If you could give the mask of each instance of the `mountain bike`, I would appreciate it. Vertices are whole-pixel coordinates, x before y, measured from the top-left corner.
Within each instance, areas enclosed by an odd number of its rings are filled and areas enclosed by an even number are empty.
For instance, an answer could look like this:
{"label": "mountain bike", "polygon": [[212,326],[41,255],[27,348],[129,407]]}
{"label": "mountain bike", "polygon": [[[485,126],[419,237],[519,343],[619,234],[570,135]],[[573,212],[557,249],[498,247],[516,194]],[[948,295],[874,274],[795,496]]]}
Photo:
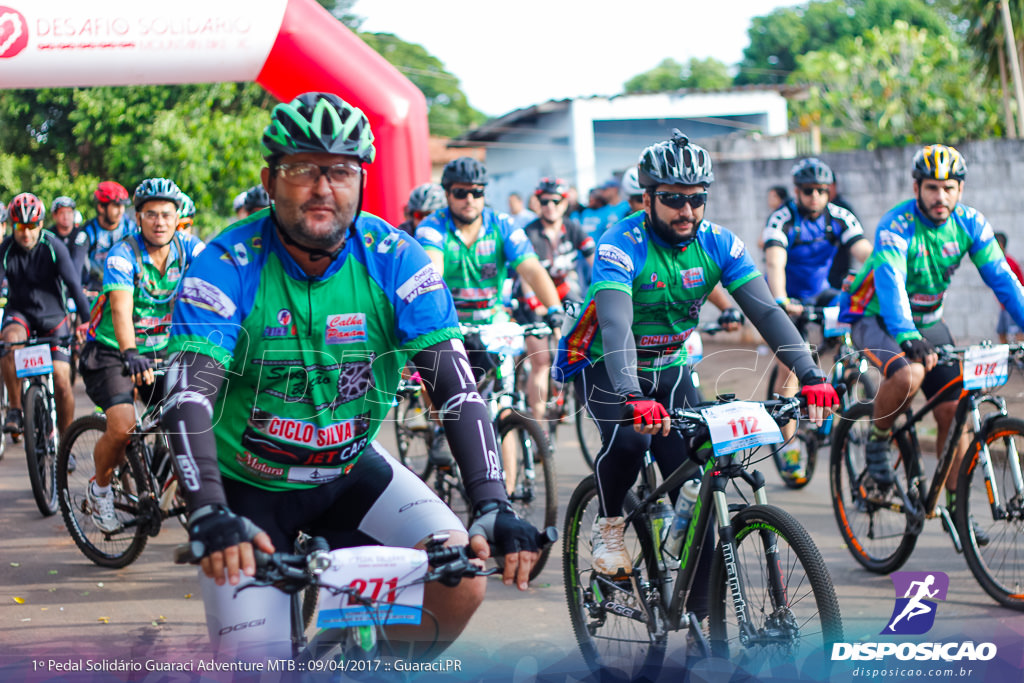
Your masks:
{"label": "mountain bike", "polygon": [[429,473],[429,453],[434,437],[434,426],[429,415],[429,407],[422,393],[423,391],[416,374],[411,377],[401,379],[396,394],[393,422],[399,461],[424,480]]}
{"label": "mountain bike", "polygon": [[[1008,381],[1008,355],[1024,359],[1024,344],[993,346],[987,343],[973,347],[937,347],[940,363],[964,363],[964,389],[958,401],[952,425],[929,486],[925,473],[922,452],[915,425],[937,405],[941,392],[916,412],[909,408],[893,428],[892,466],[896,476],[893,486],[881,488],[866,476],[865,448],[872,419],[872,405],[859,403],[843,414],[835,434],[831,456],[831,492],[834,511],[841,532],[854,559],[871,572],[886,574],[900,568],[912,553],[925,520],[939,516],[957,552],[964,552],[969,568],[983,589],[1001,605],[1024,611],[1024,480],[1019,453],[1024,444],[1024,421],[1007,415],[1005,400],[987,391]],[[972,439],[961,464],[953,514],[939,502],[962,432],[969,425]],[[980,408],[987,403],[995,409],[982,416]],[[976,525],[988,539],[980,542],[975,532]]]}
{"label": "mountain bike", "polygon": [[[840,391],[840,412],[845,412],[855,405],[872,402],[877,392],[876,372],[862,352],[855,347],[850,337],[849,326],[838,322],[839,307],[805,305],[804,309],[794,322],[806,342],[809,324],[820,324],[826,345],[835,344],[836,350],[827,380],[835,387],[845,386],[845,392]],[[774,463],[784,484],[790,488],[797,489],[805,487],[810,481],[815,470],[819,449],[830,446],[832,439],[832,419],[818,427],[806,420],[792,442],[774,450],[772,454]],[[805,474],[801,477],[790,476],[784,454],[786,446],[799,448],[799,465]],[[767,398],[777,397],[775,390],[780,369],[777,363],[773,363],[768,379]],[[819,351],[815,346],[809,346],[816,363],[820,364]]]}
{"label": "mountain bike", "polygon": [[[572,395],[575,402],[575,424],[577,436],[583,458],[592,471],[594,468],[594,461],[601,449],[601,437],[600,430],[593,417],[586,408],[584,398],[579,395],[574,382],[573,391],[566,393]],[[701,333],[712,336],[724,330],[716,323],[701,323],[693,333],[685,341],[687,352],[687,363],[690,367],[691,380],[699,398],[702,400],[700,380],[697,367],[703,358],[703,346]]]}
{"label": "mountain bike", "polygon": [[[831,577],[812,539],[796,519],[782,509],[768,504],[764,476],[751,469],[758,447],[782,441],[778,426],[798,417],[800,397],[763,402],[734,402],[731,396],[720,396],[718,401],[671,412],[672,428],[684,434],[693,446],[690,457],[701,465],[700,489],[678,558],[670,556],[663,546],[670,523],[664,516],[667,495],[688,480],[692,466],[682,465],[659,484],[657,470],[648,452],[638,484],[627,494],[624,505],[627,551],[633,559],[632,573],[626,580],[609,578],[592,569],[592,536],[600,508],[594,474],[577,486],[568,505],[563,538],[563,567],[567,602],[576,638],[586,663],[607,680],[657,679],[666,652],[669,632],[685,630],[696,654],[730,659],[755,676],[789,664],[794,657],[842,640],[842,620]],[[694,614],[684,610],[689,591],[709,591],[710,601],[707,636]],[[742,479],[753,491],[753,503],[728,504],[726,493],[727,483]],[[692,585],[701,552],[714,552],[709,586]],[[710,524],[717,525],[719,542],[715,548],[702,547]]]}
{"label": "mountain bike", "polygon": [[[33,337],[21,342],[0,342],[0,348],[14,349],[16,375],[21,381],[21,395],[24,418],[23,438],[30,483],[37,507],[44,517],[52,515],[58,511],[57,472],[57,453],[60,436],[58,428],[57,411],[54,393],[51,345],[66,346],[71,342],[71,337]],[[5,386],[3,395],[4,413],[8,407]]]}
{"label": "mountain bike", "polygon": [[[86,492],[96,474],[93,453],[96,443],[106,430],[106,417],[100,414],[91,414],[76,419],[65,432],[57,457],[57,480],[61,512],[65,525],[79,549],[89,560],[102,567],[121,568],[133,562],[142,552],[150,538],[158,534],[164,521],[174,517],[184,525],[186,512],[185,503],[179,491],[167,435],[160,425],[160,402],[155,402],[141,410],[136,403],[136,424],[132,430],[123,461],[115,468],[112,484],[115,511],[122,525],[115,532],[105,532],[96,527],[91,518],[92,510]],[[154,374],[159,377],[165,373],[165,368],[154,368]],[[66,465],[73,460],[76,464],[71,472]]]}
{"label": "mountain bike", "polygon": [[[462,324],[462,332],[467,335],[479,335],[485,349],[496,357],[497,363],[478,380],[477,389],[488,405],[499,447],[515,464],[513,473],[506,466],[506,488],[510,490],[509,499],[517,514],[540,530],[555,525],[557,516],[557,482],[553,454],[545,430],[531,415],[525,405],[525,395],[515,389],[515,357],[522,353],[524,334],[550,332],[550,328],[542,323],[522,326],[511,321],[479,326]],[[457,515],[468,523],[472,521],[472,505],[456,462],[450,457],[436,461],[428,460],[425,473],[422,477]],[[543,568],[550,552],[550,546],[545,546],[529,577],[534,579]]]}

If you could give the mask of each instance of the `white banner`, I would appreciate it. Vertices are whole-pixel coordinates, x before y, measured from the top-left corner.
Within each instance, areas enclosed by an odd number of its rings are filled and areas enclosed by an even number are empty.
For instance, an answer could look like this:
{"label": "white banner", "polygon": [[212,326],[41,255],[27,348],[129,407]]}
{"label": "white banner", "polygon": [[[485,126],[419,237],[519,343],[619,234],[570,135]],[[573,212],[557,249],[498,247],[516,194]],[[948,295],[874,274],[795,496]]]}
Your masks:
{"label": "white banner", "polygon": [[27,88],[240,81],[256,80],[280,31],[288,0],[179,0],[173,3],[129,2],[122,0],[95,2],[59,0],[0,0],[0,88]]}

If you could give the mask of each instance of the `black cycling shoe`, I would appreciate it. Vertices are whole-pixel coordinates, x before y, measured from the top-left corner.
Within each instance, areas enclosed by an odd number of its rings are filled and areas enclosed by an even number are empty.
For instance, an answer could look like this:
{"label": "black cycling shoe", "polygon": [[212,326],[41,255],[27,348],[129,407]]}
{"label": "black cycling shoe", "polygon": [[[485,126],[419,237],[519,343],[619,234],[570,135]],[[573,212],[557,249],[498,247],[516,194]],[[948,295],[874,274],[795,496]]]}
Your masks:
{"label": "black cycling shoe", "polygon": [[21,409],[10,408],[8,409],[3,427],[3,432],[6,433],[17,434],[23,432],[23,413]]}
{"label": "black cycling shoe", "polygon": [[[987,532],[982,529],[975,520],[971,519],[971,525],[973,534],[978,547],[983,547],[988,545],[990,541],[990,537],[988,536]],[[953,519],[955,515],[955,503],[947,506],[947,508],[950,518]],[[947,526],[945,518],[943,516],[942,523],[943,530],[947,533],[951,532]],[[961,539],[962,544],[966,539]]]}
{"label": "black cycling shoe", "polygon": [[453,465],[454,459],[445,434],[443,430],[434,431],[432,439],[428,448],[428,461],[435,466],[442,467]]}
{"label": "black cycling shoe", "polygon": [[869,439],[866,445],[865,452],[867,474],[881,489],[886,490],[895,483],[895,474],[889,462],[890,447],[888,441],[877,441]]}

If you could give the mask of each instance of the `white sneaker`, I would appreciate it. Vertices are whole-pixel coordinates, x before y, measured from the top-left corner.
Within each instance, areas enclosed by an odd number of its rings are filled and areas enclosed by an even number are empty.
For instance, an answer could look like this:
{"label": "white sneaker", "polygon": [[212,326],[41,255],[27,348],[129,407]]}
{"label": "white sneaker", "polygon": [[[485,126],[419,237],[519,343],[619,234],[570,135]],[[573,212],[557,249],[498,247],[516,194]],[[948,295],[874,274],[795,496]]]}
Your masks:
{"label": "white sneaker", "polygon": [[592,542],[593,558],[593,567],[597,572],[609,576],[621,575],[626,576],[630,575],[632,571],[632,560],[625,548],[624,537],[624,520],[622,516],[608,518],[598,518],[594,526]]}
{"label": "white sneaker", "polygon": [[90,482],[87,488],[87,496],[91,511],[91,518],[96,527],[106,533],[112,533],[118,530],[122,526],[115,513],[113,492],[109,492],[105,495],[98,495],[94,489],[94,482]]}

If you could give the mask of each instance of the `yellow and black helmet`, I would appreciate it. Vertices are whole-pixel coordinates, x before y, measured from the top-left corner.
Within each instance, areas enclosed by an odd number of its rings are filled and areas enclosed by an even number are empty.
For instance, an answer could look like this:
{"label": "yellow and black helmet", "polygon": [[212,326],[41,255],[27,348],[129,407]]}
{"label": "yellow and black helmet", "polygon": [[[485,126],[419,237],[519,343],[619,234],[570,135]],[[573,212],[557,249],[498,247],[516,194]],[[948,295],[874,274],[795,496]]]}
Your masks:
{"label": "yellow and black helmet", "polygon": [[925,146],[915,154],[913,161],[913,178],[918,179],[952,180],[963,181],[966,176],[966,162],[964,158],[955,148],[939,144]]}

